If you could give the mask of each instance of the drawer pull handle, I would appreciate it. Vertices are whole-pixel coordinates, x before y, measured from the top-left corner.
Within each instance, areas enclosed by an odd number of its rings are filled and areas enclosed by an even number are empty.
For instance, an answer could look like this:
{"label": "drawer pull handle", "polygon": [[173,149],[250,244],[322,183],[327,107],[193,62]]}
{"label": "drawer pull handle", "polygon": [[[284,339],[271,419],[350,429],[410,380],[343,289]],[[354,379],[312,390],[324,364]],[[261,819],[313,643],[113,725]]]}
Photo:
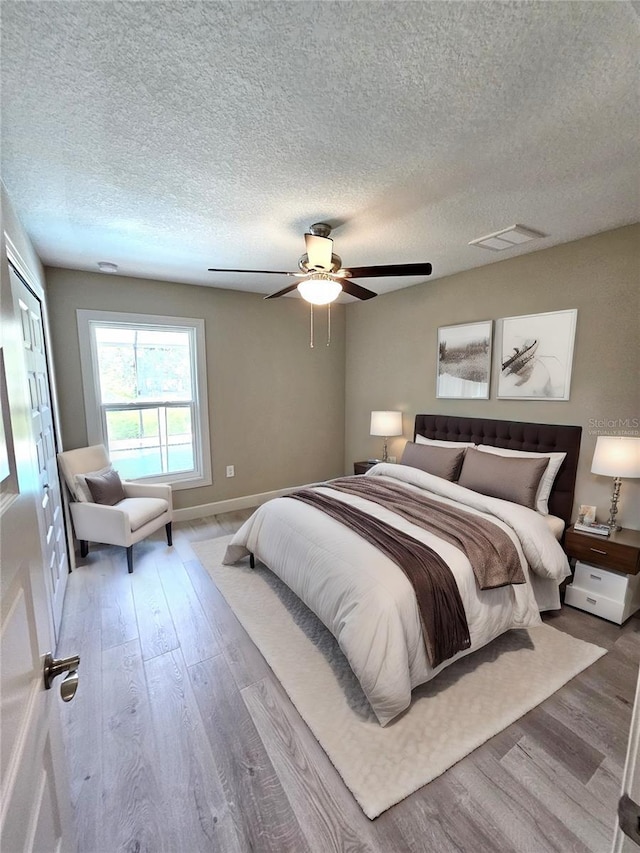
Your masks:
{"label": "drawer pull handle", "polygon": [[606,551],[594,548],[590,548],[590,551],[600,554],[604,555],[608,555]]}
{"label": "drawer pull handle", "polygon": [[591,579],[602,580],[602,577],[591,573],[590,576]]}
{"label": "drawer pull handle", "polygon": [[587,597],[586,596],[586,600],[588,603],[595,604],[593,605],[597,604],[597,600],[593,598]]}

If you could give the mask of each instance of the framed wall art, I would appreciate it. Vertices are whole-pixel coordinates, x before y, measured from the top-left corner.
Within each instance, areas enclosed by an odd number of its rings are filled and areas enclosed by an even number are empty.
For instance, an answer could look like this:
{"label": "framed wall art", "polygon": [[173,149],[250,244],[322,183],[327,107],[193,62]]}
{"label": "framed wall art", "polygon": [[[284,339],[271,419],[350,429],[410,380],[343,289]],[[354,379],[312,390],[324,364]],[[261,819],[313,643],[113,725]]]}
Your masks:
{"label": "framed wall art", "polygon": [[507,399],[566,401],[569,397],[577,313],[577,308],[561,311],[504,318],[500,322],[500,363],[498,383],[498,398]]}
{"label": "framed wall art", "polygon": [[491,363],[491,351],[493,320],[451,326],[438,328],[438,353],[436,387],[436,396],[440,398],[461,399],[489,399]]}

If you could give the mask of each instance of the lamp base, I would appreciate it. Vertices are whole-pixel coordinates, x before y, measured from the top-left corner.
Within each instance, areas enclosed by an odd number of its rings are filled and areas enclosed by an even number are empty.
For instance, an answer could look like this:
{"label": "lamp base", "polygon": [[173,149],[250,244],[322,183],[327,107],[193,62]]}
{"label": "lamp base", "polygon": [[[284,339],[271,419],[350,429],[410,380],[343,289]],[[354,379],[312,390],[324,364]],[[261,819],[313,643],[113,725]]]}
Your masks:
{"label": "lamp base", "polygon": [[611,532],[615,532],[621,530],[621,526],[616,523],[616,517],[618,510],[617,504],[619,499],[621,484],[621,478],[617,476],[614,480],[614,486],[611,501],[609,518],[606,523],[609,527]]}

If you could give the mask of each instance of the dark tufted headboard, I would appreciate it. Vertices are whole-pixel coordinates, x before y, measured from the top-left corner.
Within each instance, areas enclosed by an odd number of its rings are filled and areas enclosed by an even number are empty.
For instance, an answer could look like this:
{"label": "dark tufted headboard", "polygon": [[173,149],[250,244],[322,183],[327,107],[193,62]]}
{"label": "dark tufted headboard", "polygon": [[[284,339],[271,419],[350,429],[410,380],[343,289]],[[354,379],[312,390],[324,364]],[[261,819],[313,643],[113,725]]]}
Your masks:
{"label": "dark tufted headboard", "polygon": [[573,505],[574,492],[582,428],[578,426],[544,424],[429,414],[417,414],[415,421],[414,439],[418,434],[431,439],[457,441],[472,441],[476,443],[518,450],[540,452],[563,452],[567,454],[558,473],[548,501],[550,513],[563,519],[567,526],[570,522]]}

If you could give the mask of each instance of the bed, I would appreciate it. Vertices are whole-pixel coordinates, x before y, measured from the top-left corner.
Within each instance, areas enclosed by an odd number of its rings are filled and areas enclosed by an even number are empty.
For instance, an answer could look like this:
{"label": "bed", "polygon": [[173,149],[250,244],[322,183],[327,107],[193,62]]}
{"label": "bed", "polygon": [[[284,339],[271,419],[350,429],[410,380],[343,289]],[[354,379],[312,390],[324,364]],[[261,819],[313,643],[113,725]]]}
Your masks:
{"label": "bed", "polygon": [[[257,509],[230,541],[224,560],[227,566],[254,555],[275,573],[318,617],[334,635],[360,683],[380,724],[386,725],[410,705],[412,689],[434,677],[458,658],[477,650],[506,631],[540,624],[540,611],[560,607],[559,584],[571,573],[560,540],[571,515],[581,427],[422,414],[416,416],[413,442],[408,443],[402,464],[379,463],[364,476],[341,478],[270,501]],[[556,466],[541,512],[538,499],[553,458]],[[444,584],[444,592],[422,565],[428,563]],[[524,479],[528,506],[511,498],[513,488],[519,501]],[[491,472],[486,487],[481,475]]]}

